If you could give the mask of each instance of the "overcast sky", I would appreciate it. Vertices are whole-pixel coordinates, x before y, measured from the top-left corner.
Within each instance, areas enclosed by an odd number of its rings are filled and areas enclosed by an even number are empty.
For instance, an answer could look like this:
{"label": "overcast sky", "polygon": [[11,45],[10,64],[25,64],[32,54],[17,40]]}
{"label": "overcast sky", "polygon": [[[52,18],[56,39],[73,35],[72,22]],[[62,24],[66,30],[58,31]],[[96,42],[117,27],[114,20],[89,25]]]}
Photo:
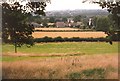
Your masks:
{"label": "overcast sky", "polygon": [[47,4],[46,11],[59,10],[63,10],[70,9],[68,10],[81,9],[101,9],[101,6],[100,8],[98,4],[93,4],[88,2],[86,3],[82,3],[82,0],[52,0],[50,1],[52,2]]}

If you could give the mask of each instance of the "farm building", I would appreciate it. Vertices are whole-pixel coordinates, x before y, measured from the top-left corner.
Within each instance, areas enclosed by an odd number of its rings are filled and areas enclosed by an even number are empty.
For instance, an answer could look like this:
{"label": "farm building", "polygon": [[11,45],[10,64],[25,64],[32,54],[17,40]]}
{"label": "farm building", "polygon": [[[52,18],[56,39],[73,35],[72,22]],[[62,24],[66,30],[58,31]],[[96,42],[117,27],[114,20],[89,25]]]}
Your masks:
{"label": "farm building", "polygon": [[73,18],[67,18],[67,22],[71,23],[75,22],[73,20]]}
{"label": "farm building", "polygon": [[63,22],[56,22],[56,27],[65,27],[65,23]]}
{"label": "farm building", "polygon": [[50,28],[50,26],[54,27],[55,25],[55,23],[47,23]]}

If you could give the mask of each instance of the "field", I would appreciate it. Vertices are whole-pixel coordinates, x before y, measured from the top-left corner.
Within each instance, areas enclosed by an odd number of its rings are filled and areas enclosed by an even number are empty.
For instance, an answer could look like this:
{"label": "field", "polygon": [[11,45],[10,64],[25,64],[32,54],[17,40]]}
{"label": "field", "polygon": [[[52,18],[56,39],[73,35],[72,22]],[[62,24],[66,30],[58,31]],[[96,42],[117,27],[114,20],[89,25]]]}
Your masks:
{"label": "field", "polygon": [[62,38],[66,37],[70,38],[74,37],[87,38],[92,38],[90,37],[95,38],[104,37],[108,36],[103,32],[34,32],[33,35],[34,38],[41,38],[46,36],[54,38],[55,37],[61,36]]}
{"label": "field", "polygon": [[[34,38],[41,38],[46,36],[54,38],[56,37],[60,37],[59,36],[63,38],[67,37],[70,38],[74,37],[87,38],[92,38],[90,37],[95,38],[104,37],[108,36],[103,32],[100,31],[98,32],[93,31],[95,32],[91,31],[84,32],[86,31],[78,32],[74,32],[74,30],[80,30],[82,29],[72,28],[35,28],[35,30],[45,30],[41,32],[42,31],[37,32],[39,31],[34,32],[33,35]],[[51,31],[56,31],[54,32],[48,32],[48,30]],[[72,31],[72,32],[69,31],[73,30]],[[64,32],[59,32],[62,31]],[[70,32],[65,32],[68,31]]]}
{"label": "field", "polygon": [[118,77],[118,53],[117,55],[118,49],[118,44],[117,42],[113,42],[113,45],[103,42],[65,42],[63,43],[40,43],[30,48],[28,48],[25,46],[18,48],[18,52],[16,55],[14,52],[14,47],[11,45],[7,44],[3,44],[3,60],[2,58],[3,64],[3,78],[9,79],[13,78],[14,79],[56,79],[117,79]]}
{"label": "field", "polygon": [[72,28],[66,27],[68,28],[35,28],[35,30],[80,30],[82,29]]}

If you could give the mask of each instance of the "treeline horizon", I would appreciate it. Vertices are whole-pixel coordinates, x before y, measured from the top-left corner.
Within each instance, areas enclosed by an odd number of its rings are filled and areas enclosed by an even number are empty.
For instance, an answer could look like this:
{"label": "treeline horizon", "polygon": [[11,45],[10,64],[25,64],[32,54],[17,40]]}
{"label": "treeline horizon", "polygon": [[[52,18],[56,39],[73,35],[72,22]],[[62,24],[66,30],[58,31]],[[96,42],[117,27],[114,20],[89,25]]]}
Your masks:
{"label": "treeline horizon", "polygon": [[[42,38],[34,38],[34,40],[32,40],[36,43],[47,42],[109,42],[109,39],[108,39],[104,37],[95,38],[89,37],[91,38],[85,38],[75,37],[69,38],[67,37],[63,38],[59,36],[54,38],[46,36]],[[120,41],[120,40],[117,35],[113,37],[112,36],[113,41],[117,41],[116,42]]]}

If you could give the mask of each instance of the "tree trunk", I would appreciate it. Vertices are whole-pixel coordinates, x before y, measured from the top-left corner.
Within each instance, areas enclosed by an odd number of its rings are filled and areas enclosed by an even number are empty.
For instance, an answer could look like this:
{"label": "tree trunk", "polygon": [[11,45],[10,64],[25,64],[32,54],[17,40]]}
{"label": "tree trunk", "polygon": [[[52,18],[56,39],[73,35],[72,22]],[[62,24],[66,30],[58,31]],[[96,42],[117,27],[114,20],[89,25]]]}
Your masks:
{"label": "tree trunk", "polygon": [[17,46],[16,41],[14,47],[15,45],[15,53],[17,53]]}

